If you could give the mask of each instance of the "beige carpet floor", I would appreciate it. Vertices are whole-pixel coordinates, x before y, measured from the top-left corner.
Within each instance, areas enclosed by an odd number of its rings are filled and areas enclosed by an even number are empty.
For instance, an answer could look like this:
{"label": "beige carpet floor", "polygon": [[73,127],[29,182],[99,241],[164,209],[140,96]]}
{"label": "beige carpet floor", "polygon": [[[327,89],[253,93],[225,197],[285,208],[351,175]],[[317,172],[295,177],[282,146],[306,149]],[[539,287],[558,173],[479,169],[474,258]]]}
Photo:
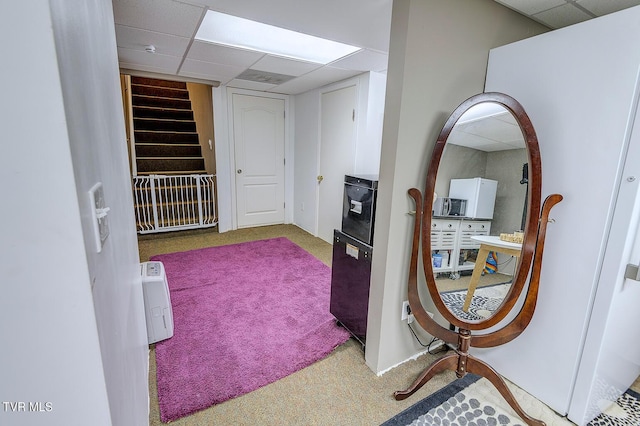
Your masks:
{"label": "beige carpet floor", "polygon": [[[415,394],[403,402],[393,399],[393,391],[406,389],[412,382],[433,360],[442,355],[425,354],[417,359],[404,363],[378,377],[365,363],[364,354],[359,343],[351,339],[324,359],[283,379],[250,393],[209,408],[171,423],[177,425],[317,425],[321,426],[340,425],[378,425],[456,379],[454,372],[446,372],[432,379]],[[140,261],[146,261],[153,255],[283,236],[304,248],[329,266],[331,262],[331,245],[291,224],[245,229],[220,234],[214,229],[139,236]],[[152,344],[150,354],[149,388],[150,392],[150,426],[160,425],[156,379],[155,352]]]}
{"label": "beige carpet floor", "polygon": [[[176,425],[256,425],[266,426],[301,425],[378,425],[455,379],[455,373],[449,372],[436,377],[409,399],[397,402],[393,397],[393,391],[406,389],[412,382],[438,355],[425,354],[416,360],[407,362],[378,377],[365,363],[364,354],[359,343],[352,339],[339,347],[328,357],[283,379],[250,393],[172,422]],[[331,245],[292,225],[279,225],[233,231],[220,234],[213,229],[139,236],[140,261],[147,261],[153,255],[283,236],[307,250],[327,265],[331,264]],[[150,392],[150,426],[162,425],[159,415],[157,395],[155,355],[152,344],[150,356],[149,388]]]}
{"label": "beige carpet floor", "polygon": [[[445,275],[436,278],[436,285],[439,292],[455,291],[468,289],[471,276],[467,275],[461,276],[457,279],[452,279]],[[512,276],[500,273],[496,273],[494,274],[485,274],[481,276],[477,284],[477,288],[499,284],[512,281]]]}

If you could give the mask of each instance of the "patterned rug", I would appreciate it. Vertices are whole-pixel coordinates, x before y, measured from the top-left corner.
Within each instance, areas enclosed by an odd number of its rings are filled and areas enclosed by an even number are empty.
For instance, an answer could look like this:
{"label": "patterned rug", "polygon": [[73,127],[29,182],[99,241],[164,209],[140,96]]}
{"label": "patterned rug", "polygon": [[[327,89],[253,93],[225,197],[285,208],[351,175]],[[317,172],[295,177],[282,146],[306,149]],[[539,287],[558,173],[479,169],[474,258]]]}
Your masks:
{"label": "patterned rug", "polygon": [[[524,420],[520,419],[495,388],[487,379],[468,373],[466,376],[453,382],[382,424],[381,426],[422,426],[441,425],[458,426],[481,425],[502,425],[525,426]],[[565,418],[559,416],[549,408],[522,390],[513,385],[508,384],[515,398],[527,414],[534,418],[544,421],[547,426],[575,426]]]}
{"label": "patterned rug", "polygon": [[467,289],[463,290],[442,292],[440,294],[445,305],[458,317],[468,320],[481,320],[489,317],[502,303],[511,285],[511,282],[506,282],[477,288],[473,296],[469,311],[465,312],[462,308],[467,294]]}
{"label": "patterned rug", "polygon": [[640,425],[640,394],[630,389],[629,389],[616,400],[615,403],[610,404],[602,413],[588,423],[588,426],[635,426]]}

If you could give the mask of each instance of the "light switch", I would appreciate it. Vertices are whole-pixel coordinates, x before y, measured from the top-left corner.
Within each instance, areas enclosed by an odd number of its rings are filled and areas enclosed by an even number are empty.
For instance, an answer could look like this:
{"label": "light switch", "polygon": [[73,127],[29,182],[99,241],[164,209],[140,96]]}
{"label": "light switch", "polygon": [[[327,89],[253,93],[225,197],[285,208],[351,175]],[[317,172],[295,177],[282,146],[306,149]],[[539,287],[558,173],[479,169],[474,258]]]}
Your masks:
{"label": "light switch", "polygon": [[100,253],[105,241],[109,234],[108,217],[107,215],[110,209],[106,206],[103,191],[102,183],[98,182],[89,190],[89,194],[92,217],[92,222],[97,253]]}

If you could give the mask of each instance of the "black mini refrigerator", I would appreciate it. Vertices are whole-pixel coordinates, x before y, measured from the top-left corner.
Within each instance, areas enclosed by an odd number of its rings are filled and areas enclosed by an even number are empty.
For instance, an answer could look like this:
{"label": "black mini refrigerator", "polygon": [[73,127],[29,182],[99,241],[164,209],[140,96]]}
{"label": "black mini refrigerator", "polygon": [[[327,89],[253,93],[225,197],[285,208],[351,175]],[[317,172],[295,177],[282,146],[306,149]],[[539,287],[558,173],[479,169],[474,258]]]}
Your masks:
{"label": "black mini refrigerator", "polygon": [[338,230],[334,231],[330,305],[330,312],[347,330],[363,344],[366,336],[372,254],[374,248]]}
{"label": "black mini refrigerator", "polygon": [[342,226],[342,230],[334,230],[330,308],[332,314],[364,347],[366,335],[371,271],[371,264],[373,252],[373,235],[377,189],[377,176],[370,175],[356,176],[346,175],[345,181]]}
{"label": "black mini refrigerator", "polygon": [[377,187],[378,185],[377,176],[371,175],[363,175],[359,176],[345,175],[344,194],[342,221],[342,232],[351,236],[366,244],[372,246],[376,204]]}

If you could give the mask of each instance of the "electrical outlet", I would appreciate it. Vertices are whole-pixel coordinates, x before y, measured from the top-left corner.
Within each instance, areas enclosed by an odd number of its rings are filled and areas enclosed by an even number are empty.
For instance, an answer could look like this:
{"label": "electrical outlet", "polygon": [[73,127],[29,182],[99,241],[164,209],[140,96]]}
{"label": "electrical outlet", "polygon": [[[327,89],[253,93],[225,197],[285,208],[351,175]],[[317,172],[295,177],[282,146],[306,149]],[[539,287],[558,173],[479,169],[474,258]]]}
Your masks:
{"label": "electrical outlet", "polygon": [[410,314],[411,310],[408,301],[404,301],[402,305],[402,309],[401,318],[402,321],[407,320]]}

